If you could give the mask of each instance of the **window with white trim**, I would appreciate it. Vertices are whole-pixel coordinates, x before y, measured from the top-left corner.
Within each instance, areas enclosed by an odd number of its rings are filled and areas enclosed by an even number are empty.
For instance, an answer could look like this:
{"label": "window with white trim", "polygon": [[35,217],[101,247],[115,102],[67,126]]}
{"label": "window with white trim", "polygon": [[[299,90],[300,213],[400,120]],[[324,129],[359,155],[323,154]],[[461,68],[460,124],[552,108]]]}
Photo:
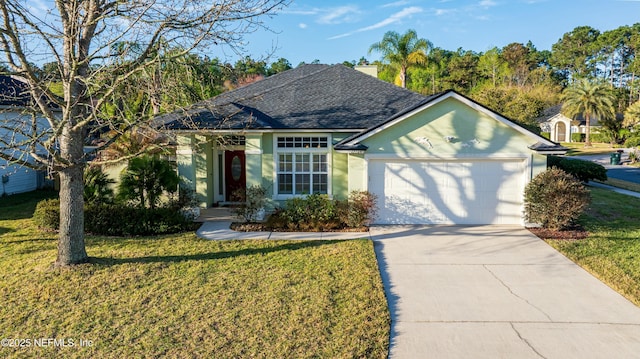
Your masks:
{"label": "window with white trim", "polygon": [[328,137],[318,137],[293,136],[289,137],[277,137],[276,145],[277,171],[277,192],[281,195],[304,195],[316,193],[328,194],[329,190],[328,175],[329,177],[328,154],[329,154]]}

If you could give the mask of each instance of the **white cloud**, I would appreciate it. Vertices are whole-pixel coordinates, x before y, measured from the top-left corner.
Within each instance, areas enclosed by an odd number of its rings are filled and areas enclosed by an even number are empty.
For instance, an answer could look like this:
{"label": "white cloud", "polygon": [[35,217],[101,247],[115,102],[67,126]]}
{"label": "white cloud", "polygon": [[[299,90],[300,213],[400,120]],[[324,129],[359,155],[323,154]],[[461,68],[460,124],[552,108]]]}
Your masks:
{"label": "white cloud", "polygon": [[486,8],[495,6],[498,4],[495,1],[491,0],[483,0],[479,2],[479,5]]}
{"label": "white cloud", "polygon": [[305,29],[309,26],[305,23],[301,23],[297,26],[302,29]]}
{"label": "white cloud", "polygon": [[356,33],[369,31],[384,27],[391,24],[398,22],[405,18],[409,17],[415,14],[423,12],[423,9],[419,7],[408,7],[398,12],[379,22],[372,25],[355,30],[354,31],[334,36],[329,38],[329,40],[337,39],[350,36]]}
{"label": "white cloud", "polygon": [[393,2],[381,5],[380,7],[382,8],[395,7],[403,6],[409,4],[409,1],[405,0],[401,0],[399,1]]}
{"label": "white cloud", "polygon": [[359,14],[359,9],[355,6],[342,6],[335,8],[331,8],[324,10],[324,14],[318,18],[317,22],[321,24],[336,24],[353,21],[354,15]]}

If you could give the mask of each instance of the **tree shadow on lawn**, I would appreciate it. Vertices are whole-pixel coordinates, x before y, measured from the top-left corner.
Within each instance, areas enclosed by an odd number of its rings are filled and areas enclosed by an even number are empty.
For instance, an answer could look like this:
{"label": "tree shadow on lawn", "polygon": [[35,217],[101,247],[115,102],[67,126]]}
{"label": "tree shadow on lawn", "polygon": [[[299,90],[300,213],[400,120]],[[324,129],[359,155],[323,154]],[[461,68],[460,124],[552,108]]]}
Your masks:
{"label": "tree shadow on lawn", "polygon": [[261,255],[281,251],[290,250],[296,250],[319,247],[336,243],[343,242],[339,240],[329,240],[325,241],[320,240],[302,241],[291,243],[287,243],[271,247],[259,248],[249,248],[232,251],[225,251],[183,255],[154,256],[150,256],[127,258],[89,257],[89,263],[107,266],[111,266],[124,264],[141,263],[161,263],[210,260],[232,258],[244,256]]}

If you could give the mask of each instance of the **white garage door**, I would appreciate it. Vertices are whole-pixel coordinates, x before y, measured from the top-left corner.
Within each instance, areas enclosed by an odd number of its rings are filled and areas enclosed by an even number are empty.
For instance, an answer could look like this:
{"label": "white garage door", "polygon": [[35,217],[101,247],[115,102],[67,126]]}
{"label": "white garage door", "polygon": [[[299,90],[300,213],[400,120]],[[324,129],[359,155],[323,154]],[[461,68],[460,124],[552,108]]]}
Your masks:
{"label": "white garage door", "polygon": [[525,164],[523,160],[426,161],[408,160],[370,160],[369,165],[369,191],[378,196],[379,213],[375,223],[382,224],[521,224],[522,217]]}

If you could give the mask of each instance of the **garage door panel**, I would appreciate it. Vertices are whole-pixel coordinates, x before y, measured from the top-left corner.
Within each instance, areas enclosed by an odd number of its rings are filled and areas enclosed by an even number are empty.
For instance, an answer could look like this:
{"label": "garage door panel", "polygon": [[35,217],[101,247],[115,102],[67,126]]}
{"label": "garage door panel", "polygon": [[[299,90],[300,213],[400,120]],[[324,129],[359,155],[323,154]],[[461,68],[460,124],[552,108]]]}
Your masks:
{"label": "garage door panel", "polygon": [[377,223],[400,224],[427,223],[433,224],[520,224],[521,220],[524,173],[524,161],[382,161],[378,160],[369,162],[369,171],[370,175],[369,186],[370,191],[378,196],[380,209]]}

